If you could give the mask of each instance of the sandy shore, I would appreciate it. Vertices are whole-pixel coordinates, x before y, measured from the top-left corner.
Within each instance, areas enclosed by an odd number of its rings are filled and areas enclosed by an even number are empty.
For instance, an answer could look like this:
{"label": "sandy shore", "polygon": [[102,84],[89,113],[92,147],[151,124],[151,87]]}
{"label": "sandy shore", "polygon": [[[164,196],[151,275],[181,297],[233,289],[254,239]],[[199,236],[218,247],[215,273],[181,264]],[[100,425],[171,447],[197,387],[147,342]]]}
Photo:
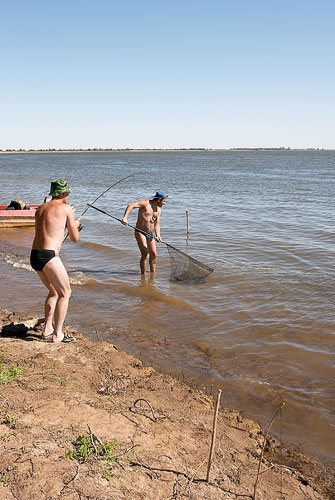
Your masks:
{"label": "sandy shore", "polygon": [[[3,311],[0,315],[0,389],[1,397],[0,420],[0,499],[5,500],[78,499],[107,500],[240,499],[252,498],[265,436],[257,423],[242,417],[238,412],[224,409],[219,410],[215,447],[209,482],[205,482],[211,441],[214,410],[214,401],[206,395],[173,378],[161,374],[107,342],[95,342],[68,328],[79,340],[73,344],[54,344],[41,341],[42,319]],[[267,439],[256,490],[256,500],[334,499],[334,473],[318,461],[296,453],[271,437]]]}

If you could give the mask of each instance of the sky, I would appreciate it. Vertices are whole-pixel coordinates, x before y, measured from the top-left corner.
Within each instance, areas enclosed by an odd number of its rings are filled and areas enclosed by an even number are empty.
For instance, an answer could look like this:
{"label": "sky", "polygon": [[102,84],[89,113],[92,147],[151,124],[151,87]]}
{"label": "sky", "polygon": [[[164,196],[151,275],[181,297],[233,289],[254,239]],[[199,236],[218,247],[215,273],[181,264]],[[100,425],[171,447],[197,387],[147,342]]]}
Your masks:
{"label": "sky", "polygon": [[335,149],[335,32],[334,28],[335,4],[333,0],[126,0],[0,0],[1,23],[0,34],[1,75],[0,80],[0,149],[143,148],[200,148],[278,147]]}

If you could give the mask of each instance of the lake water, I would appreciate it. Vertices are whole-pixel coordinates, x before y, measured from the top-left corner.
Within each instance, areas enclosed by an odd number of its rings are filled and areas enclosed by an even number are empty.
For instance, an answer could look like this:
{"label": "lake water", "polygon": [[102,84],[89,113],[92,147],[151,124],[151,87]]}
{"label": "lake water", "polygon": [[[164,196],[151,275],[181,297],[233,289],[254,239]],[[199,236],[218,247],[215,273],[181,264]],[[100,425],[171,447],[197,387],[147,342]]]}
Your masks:
{"label": "lake water", "polygon": [[[162,210],[161,233],[164,240],[213,268],[214,272],[202,283],[184,283],[170,280],[170,260],[165,244],[158,245],[158,270],[154,279],[141,277],[139,271],[139,252],[131,229],[89,208],[83,219],[84,229],[77,244],[66,241],[60,256],[69,270],[73,290],[67,322],[89,336],[110,341],[154,366],[193,382],[209,391],[222,388],[224,406],[237,409],[266,425],[280,404],[285,401],[281,424],[281,435],[303,451],[317,455],[328,462],[335,462],[334,416],[335,409],[334,294],[335,290],[334,235],[335,151],[181,151],[177,152],[148,152],[0,154],[0,204],[7,204],[13,199],[20,199],[27,203],[41,203],[48,191],[51,179],[65,177],[73,190],[68,201],[75,206],[76,217],[106,188],[129,174],[135,174],[117,185],[96,202],[96,206],[121,219],[128,202],[150,197],[159,189],[169,192],[168,204]],[[29,255],[34,229],[1,229],[0,244],[1,308],[43,315],[44,288],[29,266]],[[190,236],[186,236],[186,210],[190,211]],[[136,209],[129,218],[130,225],[136,222]],[[275,422],[273,430],[279,432],[279,422]]]}

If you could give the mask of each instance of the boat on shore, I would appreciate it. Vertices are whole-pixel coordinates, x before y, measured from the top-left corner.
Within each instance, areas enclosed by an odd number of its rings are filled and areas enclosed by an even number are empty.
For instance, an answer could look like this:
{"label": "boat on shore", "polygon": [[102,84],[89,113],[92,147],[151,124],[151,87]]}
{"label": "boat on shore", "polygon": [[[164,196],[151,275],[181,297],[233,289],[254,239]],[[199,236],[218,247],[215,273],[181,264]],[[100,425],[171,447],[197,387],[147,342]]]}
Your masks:
{"label": "boat on shore", "polygon": [[0,228],[22,227],[31,226],[35,226],[35,213],[37,209],[40,205],[26,205],[26,209],[11,209],[6,205],[0,205]]}

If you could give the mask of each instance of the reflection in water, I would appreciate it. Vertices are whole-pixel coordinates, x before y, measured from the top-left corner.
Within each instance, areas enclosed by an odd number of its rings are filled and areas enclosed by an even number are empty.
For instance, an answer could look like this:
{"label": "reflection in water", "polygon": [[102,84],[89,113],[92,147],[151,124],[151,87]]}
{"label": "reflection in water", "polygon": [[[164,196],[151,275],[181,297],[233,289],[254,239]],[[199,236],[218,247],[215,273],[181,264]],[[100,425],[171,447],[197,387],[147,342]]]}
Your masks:
{"label": "reflection in water", "polygon": [[140,275],[138,286],[134,285],[130,286],[123,283],[116,284],[116,289],[119,291],[127,292],[127,294],[138,297],[140,300],[140,304],[143,304],[147,307],[157,308],[159,303],[168,305],[170,307],[192,312],[193,314],[201,315],[201,313],[186,301],[169,295],[158,289],[155,285],[155,276],[151,273],[147,276]]}
{"label": "reflection in water", "polygon": [[[149,273],[147,278],[147,275],[140,275],[140,280],[138,286],[138,296],[140,300],[136,308],[137,313],[143,318],[147,318],[153,320],[159,313],[159,302],[158,297],[159,295],[161,300],[163,295],[154,287],[155,277],[153,273]],[[162,299],[167,299],[165,297]]]}
{"label": "reflection in water", "polygon": [[141,284],[145,286],[150,285],[154,285],[155,281],[155,274],[153,273],[149,273],[149,274],[140,276],[141,280]]}

